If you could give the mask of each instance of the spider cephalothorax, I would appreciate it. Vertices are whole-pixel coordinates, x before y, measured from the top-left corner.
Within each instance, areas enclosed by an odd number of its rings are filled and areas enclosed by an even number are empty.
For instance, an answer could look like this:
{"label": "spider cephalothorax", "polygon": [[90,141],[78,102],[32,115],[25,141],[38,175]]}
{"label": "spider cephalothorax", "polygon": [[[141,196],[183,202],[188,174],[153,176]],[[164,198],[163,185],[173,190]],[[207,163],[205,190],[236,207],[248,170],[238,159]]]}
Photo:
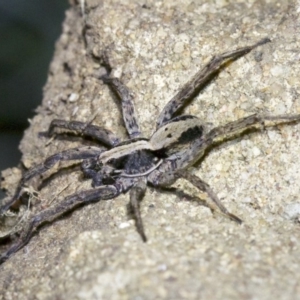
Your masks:
{"label": "spider cephalothorax", "polygon": [[[119,79],[110,77],[111,69],[107,52],[103,53],[102,61],[107,70],[108,74],[100,78],[106,83],[118,94],[121,100],[124,123],[129,136],[127,141],[122,142],[110,131],[101,127],[77,121],[53,120],[49,128],[49,135],[53,134],[57,128],[78,133],[85,137],[91,137],[98,142],[106,146],[107,150],[99,147],[87,146],[70,149],[54,154],[43,162],[25,173],[13,198],[1,206],[0,211],[1,215],[7,210],[22,196],[24,185],[33,177],[43,173],[60,161],[75,160],[82,160],[81,169],[85,176],[92,179],[92,188],[68,196],[61,202],[40,212],[32,217],[20,232],[19,240],[0,257],[0,264],[21,248],[28,242],[36,229],[45,222],[51,221],[82,203],[86,203],[115,198],[120,194],[130,190],[130,204],[135,217],[137,229],[144,241],[146,240],[140,213],[139,203],[143,196],[148,184],[154,187],[165,187],[173,183],[179,178],[185,179],[192,183],[195,187],[207,193],[211,200],[207,204],[213,211],[217,211],[235,221],[241,223],[240,219],[227,211],[207,183],[191,173],[188,168],[194,165],[215,142],[227,137],[234,136],[256,126],[299,121],[300,115],[263,116],[257,114],[208,130],[196,116],[182,115],[176,116],[192,97],[228,62],[236,59],[246,54],[256,47],[271,41],[266,38],[253,45],[227,52],[212,58],[210,62],[189,81],[181,89],[167,104],[158,118],[156,130],[149,139],[143,138],[135,115],[133,99],[129,90]],[[268,120],[272,124],[267,124]]]}

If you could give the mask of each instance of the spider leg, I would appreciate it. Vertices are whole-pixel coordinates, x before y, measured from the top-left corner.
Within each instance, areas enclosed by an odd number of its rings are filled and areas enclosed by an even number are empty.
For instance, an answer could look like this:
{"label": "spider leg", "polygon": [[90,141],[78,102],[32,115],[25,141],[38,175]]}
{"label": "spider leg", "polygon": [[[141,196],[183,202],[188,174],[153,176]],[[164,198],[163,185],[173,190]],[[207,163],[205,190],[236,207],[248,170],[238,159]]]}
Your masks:
{"label": "spider leg", "polygon": [[182,170],[177,174],[181,177],[185,179],[195,186],[195,187],[204,192],[209,196],[212,201],[207,201],[207,204],[209,208],[213,211],[218,211],[220,212],[227,217],[236,222],[240,224],[243,223],[241,222],[243,221],[233,214],[229,212],[226,208],[221,202],[217,196],[213,191],[208,184],[198,177],[190,173],[186,170]]}
{"label": "spider leg", "polygon": [[94,189],[92,189],[75,193],[67,197],[61,202],[54,206],[47,209],[32,217],[28,223],[21,232],[18,242],[0,256],[0,264],[6,260],[13,254],[22,248],[27,244],[38,227],[47,222],[52,222],[53,220],[70,211],[80,204],[85,204],[101,200],[105,200],[114,198],[120,194],[116,187],[112,185],[104,186]]}
{"label": "spider leg", "polygon": [[[204,137],[204,142],[208,146],[214,142],[215,140],[223,138],[229,136],[233,136],[246,130],[252,128],[256,125],[269,126],[275,126],[281,124],[291,123],[300,121],[300,114],[290,115],[286,114],[274,116],[265,116],[257,114],[254,114],[247,117],[234,121],[222,126],[217,127],[208,132]],[[264,124],[268,121],[276,124]],[[203,145],[203,140],[202,143]]]}
{"label": "spider leg", "polygon": [[85,136],[91,137],[100,142],[111,147],[112,147],[116,146],[119,142],[119,140],[110,130],[90,124],[87,124],[83,122],[75,121],[67,121],[58,119],[54,119],[50,124],[48,132],[50,136],[54,134],[56,128],[60,128],[70,130],[82,135]]}
{"label": "spider leg", "polygon": [[265,38],[253,45],[237,49],[233,51],[229,51],[219,55],[213,57],[205,67],[195,74],[193,78],[184,85],[179,91],[166,105],[160,114],[157,123],[157,128],[161,127],[164,123],[170,120],[178,110],[180,110],[196,92],[203,88],[206,83],[227,63],[231,61],[235,60],[244,55],[248,53],[255,48],[271,41],[267,38]]}
{"label": "spider leg", "polygon": [[0,216],[13,205],[19,198],[21,194],[24,184],[32,178],[37,175],[41,174],[45,172],[51,168],[57,163],[61,161],[75,160],[91,158],[97,156],[103,151],[97,147],[86,146],[86,147],[75,148],[66,150],[55,154],[49,157],[42,163],[30,169],[26,172],[22,178],[12,199],[0,207]]}
{"label": "spider leg", "polygon": [[[116,78],[112,78],[107,75],[101,77],[104,83],[108,84],[113,91],[118,95],[121,100],[122,110],[123,119],[128,133],[130,138],[134,138],[139,137],[141,133],[136,116],[135,115],[134,100],[133,102],[134,97],[131,91],[122,83],[120,79]],[[110,64],[107,51],[103,52],[103,63],[107,69],[108,73],[111,73],[112,68]]]}
{"label": "spider leg", "polygon": [[136,227],[138,232],[142,238],[143,241],[146,242],[147,238],[144,232],[144,229],[142,220],[140,212],[140,202],[142,199],[145,193],[146,189],[146,184],[145,180],[140,180],[131,188],[130,193],[130,206],[134,214],[135,221],[136,223]]}
{"label": "spider leg", "polygon": [[155,186],[166,187],[174,183],[177,179],[182,178],[188,181],[192,184],[197,188],[206,193],[212,201],[206,201],[207,206],[213,211],[216,211],[240,224],[242,221],[236,216],[229,212],[223,204],[222,204],[217,196],[210,187],[209,185],[195,175],[189,173],[189,171],[185,169],[175,171],[174,169],[170,173],[170,169],[166,168],[158,171],[157,170],[152,173],[152,176],[148,176],[148,181]]}
{"label": "spider leg", "polygon": [[[158,179],[155,178],[161,176],[159,173],[160,169],[170,173],[172,176],[172,171],[181,170],[193,165],[197,161],[203,156],[206,149],[207,149],[217,141],[222,139],[227,138],[233,137],[249,129],[254,128],[258,125],[263,126],[275,126],[280,124],[284,124],[296,122],[300,122],[300,114],[290,115],[287,114],[275,116],[266,116],[258,114],[254,114],[244,118],[228,123],[225,125],[214,128],[207,133],[195,140],[186,150],[181,153],[177,153],[174,157],[170,158],[170,162],[163,163],[158,169],[158,171],[151,174],[154,181]],[[267,125],[266,122],[271,122]]]}

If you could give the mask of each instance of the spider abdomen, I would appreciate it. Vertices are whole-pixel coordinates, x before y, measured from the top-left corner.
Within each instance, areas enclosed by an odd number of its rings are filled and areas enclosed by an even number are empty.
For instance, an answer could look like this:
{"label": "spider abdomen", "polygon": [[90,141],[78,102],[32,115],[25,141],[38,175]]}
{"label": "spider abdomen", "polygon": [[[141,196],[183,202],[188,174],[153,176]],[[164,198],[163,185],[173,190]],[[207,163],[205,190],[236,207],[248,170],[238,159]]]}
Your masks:
{"label": "spider abdomen", "polygon": [[180,116],[173,119],[161,126],[151,137],[149,142],[153,148],[157,151],[164,151],[168,155],[176,152],[181,150],[182,148],[186,148],[188,144],[202,137],[204,131],[204,127],[202,121],[196,117],[188,115],[183,115],[185,116]]}

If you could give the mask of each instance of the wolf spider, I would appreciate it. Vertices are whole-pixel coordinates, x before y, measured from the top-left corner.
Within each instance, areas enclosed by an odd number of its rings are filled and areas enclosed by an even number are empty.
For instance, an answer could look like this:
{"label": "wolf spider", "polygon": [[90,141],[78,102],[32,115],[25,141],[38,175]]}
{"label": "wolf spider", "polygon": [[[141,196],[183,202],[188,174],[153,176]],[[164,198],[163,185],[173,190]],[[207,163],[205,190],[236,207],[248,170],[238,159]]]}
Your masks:
{"label": "wolf spider", "polygon": [[256,114],[208,130],[196,116],[184,115],[175,116],[202,87],[228,63],[246,54],[258,46],[271,42],[267,37],[253,45],[224,53],[213,57],[208,64],[180,89],[178,93],[168,102],[160,114],[156,124],[156,130],[149,139],[142,137],[135,114],[132,94],[126,86],[117,78],[112,78],[110,74],[112,69],[106,51],[101,59],[108,73],[101,78],[121,99],[123,118],[129,136],[128,140],[122,142],[110,131],[101,127],[77,121],[53,120],[49,128],[49,135],[53,134],[57,128],[77,133],[87,137],[91,137],[98,142],[107,146],[108,150],[92,146],[88,146],[65,150],[49,157],[42,163],[27,171],[22,178],[13,197],[0,208],[1,215],[8,210],[21,196],[24,185],[32,178],[45,172],[61,161],[82,160],[81,167],[83,174],[87,177],[92,179],[92,188],[69,195],[63,201],[32,216],[28,223],[21,231],[17,243],[11,246],[0,258],[0,264],[27,244],[38,227],[46,222],[50,222],[79,205],[113,198],[130,190],[130,203],[134,216],[137,229],[143,241],[147,240],[143,227],[140,211],[140,203],[148,184],[154,187],[166,187],[174,183],[179,177],[188,181],[198,189],[206,193],[211,200],[206,203],[213,211],[217,211],[238,223],[242,222],[238,217],[230,213],[223,205],[207,183],[191,173],[188,168],[194,165],[216,141],[222,139],[239,134],[247,130],[270,122],[269,126],[274,126],[274,123],[288,123],[300,120],[300,115],[289,115],[267,116]]}

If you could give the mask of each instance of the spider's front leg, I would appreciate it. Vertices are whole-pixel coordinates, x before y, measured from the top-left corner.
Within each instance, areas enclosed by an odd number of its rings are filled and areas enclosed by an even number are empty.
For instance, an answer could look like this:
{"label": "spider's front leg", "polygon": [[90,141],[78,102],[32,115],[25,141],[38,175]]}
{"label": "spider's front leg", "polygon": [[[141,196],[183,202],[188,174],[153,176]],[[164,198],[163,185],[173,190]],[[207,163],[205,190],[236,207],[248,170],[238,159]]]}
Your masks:
{"label": "spider's front leg", "polygon": [[98,155],[104,151],[99,148],[90,146],[75,148],[66,150],[55,154],[49,157],[42,163],[30,169],[26,172],[22,178],[12,199],[0,207],[0,216],[7,210],[20,198],[24,185],[32,178],[45,172],[53,167],[57,163],[61,161],[77,160],[84,159],[92,158]]}
{"label": "spider's front leg", "polygon": [[108,84],[114,92],[118,95],[121,100],[122,110],[123,119],[128,133],[130,138],[136,138],[142,135],[138,123],[135,113],[134,102],[134,97],[131,91],[122,83],[120,79],[116,78],[112,78],[109,76],[112,70],[112,67],[109,61],[109,56],[106,50],[103,54],[102,58],[104,66],[105,66],[109,74],[101,77],[104,83]]}
{"label": "spider's front leg", "polygon": [[131,188],[130,193],[130,206],[133,212],[136,224],[137,230],[140,235],[141,236],[143,241],[146,242],[147,238],[145,234],[142,220],[140,212],[140,202],[142,199],[145,193],[146,189],[146,181],[143,179],[139,181]]}
{"label": "spider's front leg", "polygon": [[64,214],[70,211],[80,204],[85,204],[101,200],[105,200],[115,198],[122,192],[112,185],[108,185],[97,188],[79,192],[71,195],[67,197],[61,202],[54,206],[47,209],[32,217],[25,228],[21,231],[19,239],[17,243],[15,244],[4,253],[0,257],[0,264],[7,260],[11,255],[15,253],[22,248],[27,244],[38,227],[47,222],[51,222],[55,219]]}
{"label": "spider's front leg", "polygon": [[51,137],[53,135],[57,128],[69,130],[87,137],[91,137],[100,142],[108,146],[112,147],[116,146],[119,142],[120,141],[110,130],[94,125],[87,123],[76,121],[67,121],[58,119],[54,119],[51,123],[49,127],[48,133]]}

